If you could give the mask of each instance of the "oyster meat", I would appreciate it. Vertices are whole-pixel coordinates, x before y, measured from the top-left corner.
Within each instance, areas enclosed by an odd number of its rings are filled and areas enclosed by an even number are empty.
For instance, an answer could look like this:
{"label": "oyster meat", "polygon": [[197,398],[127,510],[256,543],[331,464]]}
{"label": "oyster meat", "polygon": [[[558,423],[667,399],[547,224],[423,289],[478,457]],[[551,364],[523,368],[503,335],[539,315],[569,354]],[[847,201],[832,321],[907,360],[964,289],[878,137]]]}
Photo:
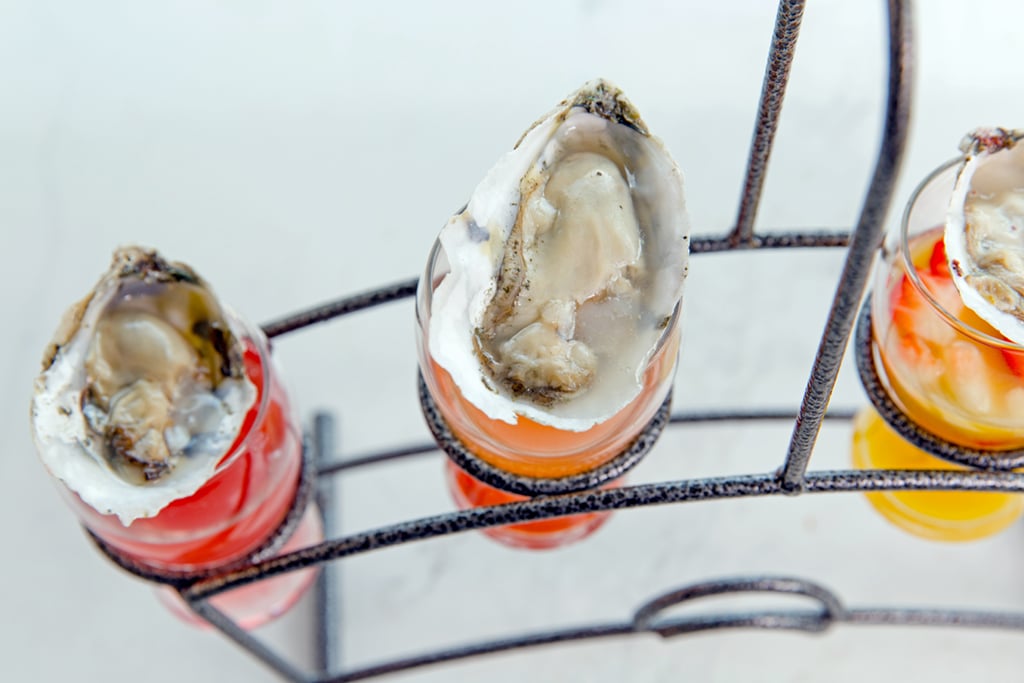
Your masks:
{"label": "oyster meat", "polygon": [[129,246],[115,252],[111,267],[88,296],[68,311],[44,356],[42,373],[37,377],[31,411],[35,442],[46,467],[99,513],[116,514],[126,526],[136,518],[153,516],[173,500],[191,495],[208,480],[238,434],[257,393],[244,368],[242,336],[205,282],[186,266],[166,261],[154,251]]}
{"label": "oyster meat", "polygon": [[965,305],[1013,342],[1024,345],[1024,146],[1017,144],[1024,133],[1002,129],[979,129],[966,136],[960,146],[966,157],[957,176],[948,211],[944,239],[952,277]]}
{"label": "oyster meat", "polygon": [[678,167],[618,88],[600,79],[584,85],[531,127],[480,183],[466,207],[449,221],[439,236],[451,269],[435,291],[429,333],[429,355],[451,375],[463,396],[491,418],[515,424],[518,415],[563,429],[582,431],[612,416],[641,392],[645,368],[675,314],[687,268],[689,226]]}

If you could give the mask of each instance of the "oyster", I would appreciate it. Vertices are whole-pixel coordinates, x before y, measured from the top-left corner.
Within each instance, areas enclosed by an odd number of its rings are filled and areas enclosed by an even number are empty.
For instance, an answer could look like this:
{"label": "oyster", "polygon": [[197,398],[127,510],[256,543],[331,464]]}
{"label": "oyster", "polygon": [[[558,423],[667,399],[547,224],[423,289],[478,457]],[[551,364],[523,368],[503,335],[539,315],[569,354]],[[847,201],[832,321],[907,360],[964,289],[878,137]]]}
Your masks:
{"label": "oyster", "polygon": [[965,305],[1009,339],[1024,345],[1024,146],[1017,144],[1024,133],[999,129],[978,129],[965,137],[960,147],[966,156],[957,176],[948,211],[944,239],[952,277]]}
{"label": "oyster", "polygon": [[680,300],[687,267],[689,228],[678,167],[618,88],[600,79],[584,85],[531,127],[479,184],[466,207],[449,221],[439,236],[451,269],[434,293],[429,333],[429,355],[450,374],[464,397],[493,419],[515,424],[518,414],[554,427],[581,432],[612,416],[641,392],[646,365],[656,350]]}
{"label": "oyster", "polygon": [[110,268],[87,297],[73,306],[65,315],[55,337],[44,354],[42,372],[36,380],[31,412],[35,442],[46,467],[99,513],[116,514],[126,526],[136,518],[153,516],[173,500],[193,494],[212,474],[238,434],[257,393],[245,370],[241,337],[205,282],[185,265],[168,262],[154,252],[131,246],[116,251]]}

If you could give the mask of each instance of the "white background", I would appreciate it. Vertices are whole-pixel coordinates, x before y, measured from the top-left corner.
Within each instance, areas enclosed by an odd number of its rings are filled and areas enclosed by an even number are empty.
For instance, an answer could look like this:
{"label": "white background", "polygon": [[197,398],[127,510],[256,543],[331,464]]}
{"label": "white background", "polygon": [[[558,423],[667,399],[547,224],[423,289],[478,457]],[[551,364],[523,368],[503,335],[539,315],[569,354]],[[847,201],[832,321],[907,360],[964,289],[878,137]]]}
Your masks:
{"label": "white background", "polygon": [[[708,3],[605,0],[492,3],[189,1],[164,3],[0,1],[0,278],[1,480],[0,513],[0,679],[7,681],[265,681],[275,677],[223,638],[182,626],[156,603],[150,587],[117,571],[92,550],[33,453],[27,426],[28,399],[41,352],[65,307],[88,291],[118,243],[142,243],[193,265],[243,315],[260,322],[318,302],[419,274],[436,231],[528,124],[585,80],[602,75],[622,86],[683,167],[696,234],[721,234],[733,221],[775,10],[773,2]],[[1024,610],[1024,527],[965,546],[929,543],[901,534],[853,494],[709,503],[619,513],[587,543],[548,553],[513,552],[472,533],[376,553],[342,563],[344,655],[350,665],[498,635],[597,620],[623,620],[645,598],[684,583],[735,574],[792,573],[832,586],[851,605],[945,605]],[[1020,634],[844,627],[823,636],[753,633],[689,637],[667,642],[641,637],[501,656],[392,678],[397,681],[714,680],[838,681],[1015,677],[1019,671]],[[884,65],[882,2],[810,1],[759,218],[762,228],[846,228],[856,221],[881,130]],[[793,407],[798,404],[842,260],[841,251],[698,256],[692,260],[676,408]],[[953,154],[961,134],[980,124],[1021,126],[1024,4],[928,0],[917,10],[918,88],[912,134],[890,222],[918,179]],[[427,439],[416,401],[412,305],[408,300],[282,339],[276,351],[305,417],[324,407],[341,415],[343,449],[350,454]],[[789,425],[676,427],[632,476],[634,482],[775,469],[782,461]],[[450,509],[438,455],[410,464],[351,474],[340,485],[342,524],[350,532]],[[307,605],[268,632],[298,662],[311,651]],[[848,426],[831,424],[822,435],[812,468],[847,467]],[[859,406],[864,398],[848,362],[833,404]]]}

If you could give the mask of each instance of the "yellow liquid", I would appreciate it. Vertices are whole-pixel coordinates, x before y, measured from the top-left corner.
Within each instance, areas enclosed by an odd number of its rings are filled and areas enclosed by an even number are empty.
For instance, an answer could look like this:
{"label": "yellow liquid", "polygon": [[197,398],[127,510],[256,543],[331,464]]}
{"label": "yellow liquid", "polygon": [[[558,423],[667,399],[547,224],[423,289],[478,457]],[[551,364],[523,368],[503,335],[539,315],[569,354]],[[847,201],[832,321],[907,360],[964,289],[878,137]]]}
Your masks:
{"label": "yellow liquid", "polygon": [[[865,494],[869,502],[888,520],[898,527],[920,537],[943,541],[969,541],[995,534],[1013,523],[1024,510],[1024,495],[988,492],[910,491],[888,491]],[[949,470],[966,469],[935,457],[909,444],[888,426],[872,407],[859,411],[854,424],[852,459],[855,467],[861,469],[935,469]]]}

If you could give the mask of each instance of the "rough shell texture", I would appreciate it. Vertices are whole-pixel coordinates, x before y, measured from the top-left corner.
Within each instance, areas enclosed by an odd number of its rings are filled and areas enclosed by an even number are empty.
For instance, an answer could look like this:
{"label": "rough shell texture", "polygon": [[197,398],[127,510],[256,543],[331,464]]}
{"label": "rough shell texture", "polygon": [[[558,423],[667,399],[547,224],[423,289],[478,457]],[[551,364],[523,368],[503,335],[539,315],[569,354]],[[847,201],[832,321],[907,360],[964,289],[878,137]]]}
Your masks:
{"label": "rough shell texture", "polygon": [[512,152],[503,157],[478,186],[465,209],[448,221],[439,238],[452,269],[435,290],[429,334],[429,355],[452,376],[464,397],[492,418],[515,424],[519,415],[563,429],[583,431],[614,414],[640,393],[646,364],[656,350],[680,300],[687,264],[689,230],[679,169],[619,89],[601,80],[586,84],[528,130]]}
{"label": "rough shell texture", "polygon": [[1002,129],[979,129],[966,137],[961,145],[965,157],[957,177],[948,212],[944,238],[951,272],[965,305],[1009,339],[1024,345],[1024,146],[1017,144],[1022,134]]}
{"label": "rough shell texture", "polygon": [[138,518],[153,516],[173,500],[193,494],[210,476],[237,436],[257,394],[244,369],[242,337],[205,283],[186,266],[166,261],[154,252],[132,246],[116,251],[111,267],[89,295],[69,309],[44,356],[42,372],[36,381],[31,417],[37,447],[48,470],[99,512],[118,515],[125,525]]}

